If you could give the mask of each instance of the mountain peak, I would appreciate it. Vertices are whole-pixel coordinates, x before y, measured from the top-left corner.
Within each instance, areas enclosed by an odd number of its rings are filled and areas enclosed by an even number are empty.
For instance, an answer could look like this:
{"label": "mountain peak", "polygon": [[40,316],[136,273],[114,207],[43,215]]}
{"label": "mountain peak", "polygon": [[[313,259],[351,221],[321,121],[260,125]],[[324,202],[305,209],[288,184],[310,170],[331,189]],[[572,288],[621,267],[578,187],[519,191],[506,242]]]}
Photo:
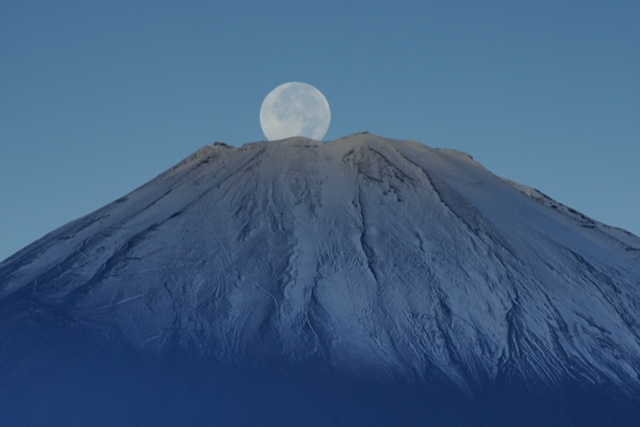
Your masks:
{"label": "mountain peak", "polygon": [[218,143],[203,148],[132,193],[49,234],[0,264],[0,300],[5,307],[23,300],[55,310],[91,329],[102,330],[140,350],[162,352],[177,346],[183,350],[224,360],[281,360],[302,364],[317,359],[344,372],[367,372],[375,376],[426,380],[436,372],[465,390],[507,375],[552,384],[567,378],[592,383],[609,383],[632,394],[640,391],[640,238],[589,219],[534,190],[493,175],[468,155],[455,150],[433,149],[413,140],[399,141],[361,133],[325,143],[301,137],[247,144],[237,148]]}

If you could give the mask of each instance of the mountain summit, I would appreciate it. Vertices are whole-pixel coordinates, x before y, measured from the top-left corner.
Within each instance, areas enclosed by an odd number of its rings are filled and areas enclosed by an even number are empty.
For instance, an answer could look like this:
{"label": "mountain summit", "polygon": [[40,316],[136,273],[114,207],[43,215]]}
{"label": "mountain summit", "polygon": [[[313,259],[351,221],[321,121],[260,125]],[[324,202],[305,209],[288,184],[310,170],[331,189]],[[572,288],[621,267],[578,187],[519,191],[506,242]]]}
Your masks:
{"label": "mountain summit", "polygon": [[152,357],[177,353],[199,360],[318,369],[390,384],[448,384],[465,395],[474,396],[485,387],[516,383],[531,389],[552,389],[570,383],[587,388],[596,386],[632,400],[640,394],[640,237],[594,221],[532,189],[493,175],[468,155],[454,150],[432,149],[414,141],[390,140],[365,133],[323,143],[301,137],[234,148],[220,143],[205,147],[132,193],[45,236],[0,264],[0,313],[6,338],[0,345],[0,357],[9,357],[22,339],[16,331],[37,316],[46,316],[48,328],[38,326],[28,339],[62,330],[80,331],[104,346],[124,348]]}

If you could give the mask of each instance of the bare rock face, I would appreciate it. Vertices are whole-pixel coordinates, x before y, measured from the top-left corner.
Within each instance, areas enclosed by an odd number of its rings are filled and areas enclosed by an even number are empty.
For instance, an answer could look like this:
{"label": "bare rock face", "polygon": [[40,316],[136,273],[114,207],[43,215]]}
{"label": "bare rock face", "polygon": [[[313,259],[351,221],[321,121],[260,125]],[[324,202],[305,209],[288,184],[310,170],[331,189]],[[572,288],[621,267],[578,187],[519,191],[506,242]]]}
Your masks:
{"label": "bare rock face", "polygon": [[[448,384],[470,397],[506,384],[521,384],[523,389],[560,389],[566,385],[609,391],[632,401],[640,394],[640,237],[596,222],[536,191],[491,174],[468,155],[452,150],[431,149],[415,141],[397,141],[360,133],[328,143],[298,138],[234,148],[221,144],[205,147],[136,191],[45,236],[0,264],[0,317],[5,338],[0,338],[0,358],[45,335],[72,344],[87,336],[98,346],[127,348],[152,359],[178,353],[187,360],[214,361],[237,366],[245,363],[320,370],[360,378],[375,378],[376,384]],[[30,334],[16,332],[34,324]]]}

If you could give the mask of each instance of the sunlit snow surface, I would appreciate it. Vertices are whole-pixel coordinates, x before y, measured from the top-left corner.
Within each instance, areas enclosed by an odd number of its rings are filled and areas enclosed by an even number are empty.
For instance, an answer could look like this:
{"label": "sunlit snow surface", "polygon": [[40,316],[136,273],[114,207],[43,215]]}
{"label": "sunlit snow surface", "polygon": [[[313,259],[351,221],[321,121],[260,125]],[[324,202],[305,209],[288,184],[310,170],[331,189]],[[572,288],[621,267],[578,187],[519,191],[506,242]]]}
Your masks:
{"label": "sunlit snow surface", "polygon": [[[252,413],[266,425],[528,425],[570,425],[566,418],[589,413],[574,425],[611,421],[611,425],[635,426],[628,416],[640,403],[640,237],[598,223],[530,188],[496,177],[463,152],[429,148],[415,141],[397,141],[360,133],[328,143],[301,138],[231,147],[219,143],[204,148],[147,184],[110,205],[54,231],[0,264],[0,412],[5,404],[16,425],[27,419],[35,425],[49,425],[14,402],[41,402],[41,410],[69,423],[110,425],[109,419],[81,413],[83,407],[115,416],[108,402],[125,407],[111,423],[178,425],[168,417],[149,418],[148,412],[191,413],[217,425],[257,425]],[[558,406],[543,418],[532,401],[549,408],[546,396]],[[467,403],[475,406],[464,416],[451,409]],[[622,407],[605,405],[599,396],[611,396]],[[186,402],[176,401],[172,390],[180,390]]]}

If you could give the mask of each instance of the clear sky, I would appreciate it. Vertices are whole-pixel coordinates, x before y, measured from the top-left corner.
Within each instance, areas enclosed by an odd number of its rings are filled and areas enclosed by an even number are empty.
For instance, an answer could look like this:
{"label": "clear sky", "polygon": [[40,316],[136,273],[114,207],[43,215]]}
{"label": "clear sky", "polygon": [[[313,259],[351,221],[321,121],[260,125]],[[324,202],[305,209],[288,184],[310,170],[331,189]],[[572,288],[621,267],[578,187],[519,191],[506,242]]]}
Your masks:
{"label": "clear sky", "polygon": [[297,1],[70,1],[0,1],[0,260],[54,229],[128,193],[203,146],[222,140],[234,146],[264,139],[257,117],[263,98],[281,82],[302,81],[321,89],[332,107],[332,122],[325,141],[365,130],[386,137],[417,140],[433,147],[455,148],[467,152],[494,173],[535,188],[597,220],[640,234],[640,1],[474,1]]}

